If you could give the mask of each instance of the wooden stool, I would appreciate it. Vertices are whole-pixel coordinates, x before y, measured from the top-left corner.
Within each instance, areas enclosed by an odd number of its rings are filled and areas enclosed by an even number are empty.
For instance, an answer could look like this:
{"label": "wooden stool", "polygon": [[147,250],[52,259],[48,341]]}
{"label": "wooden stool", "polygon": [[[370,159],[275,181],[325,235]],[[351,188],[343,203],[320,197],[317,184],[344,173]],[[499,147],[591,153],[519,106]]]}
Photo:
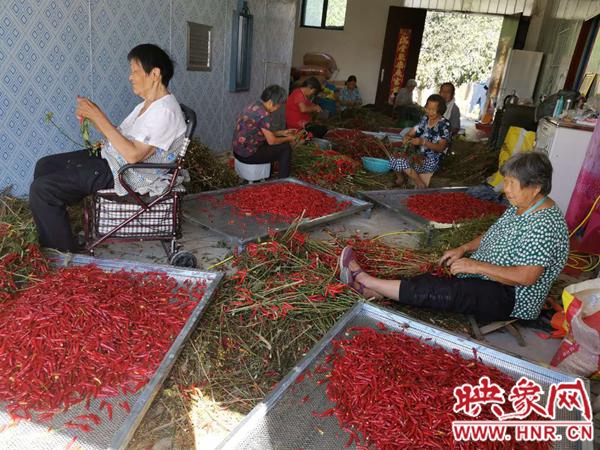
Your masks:
{"label": "wooden stool", "polygon": [[519,346],[523,347],[527,345],[526,342],[516,324],[519,319],[511,319],[509,320],[492,322],[481,327],[477,323],[473,315],[469,315],[468,318],[476,338],[485,342],[485,335],[504,328],[509,332],[509,334],[515,338]]}

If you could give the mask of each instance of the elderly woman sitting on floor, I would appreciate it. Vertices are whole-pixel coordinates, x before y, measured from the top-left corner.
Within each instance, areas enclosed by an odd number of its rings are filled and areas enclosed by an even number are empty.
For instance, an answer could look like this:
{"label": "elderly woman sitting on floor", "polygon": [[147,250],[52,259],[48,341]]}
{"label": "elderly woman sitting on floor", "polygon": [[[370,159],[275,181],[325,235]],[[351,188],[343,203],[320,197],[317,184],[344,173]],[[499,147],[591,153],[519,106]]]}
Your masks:
{"label": "elderly woman sitting on floor", "polygon": [[434,172],[438,170],[442,153],[447,149],[452,136],[449,122],[443,116],[446,110],[446,103],[440,95],[435,94],[428,97],[425,108],[426,114],[415,127],[410,130],[404,137],[404,144],[409,144],[420,147],[424,159],[421,163],[414,165],[405,157],[391,158],[390,165],[397,175],[396,184],[403,186],[406,182],[407,175],[417,188],[426,188]]}
{"label": "elderly woman sitting on floor", "polygon": [[505,194],[511,205],[485,234],[459,247],[445,252],[439,262],[448,266],[453,276],[449,278],[436,277],[428,273],[402,280],[382,280],[369,275],[362,270],[356,261],[351,247],[345,247],[340,256],[341,280],[369,298],[384,296],[404,304],[474,315],[479,321],[495,321],[513,318],[528,320],[537,319],[551,286],[565,265],[569,249],[567,225],[559,209],[548,195],[551,190],[552,166],[547,156],[542,153],[533,152],[515,155],[502,167],[501,172],[505,178]]}

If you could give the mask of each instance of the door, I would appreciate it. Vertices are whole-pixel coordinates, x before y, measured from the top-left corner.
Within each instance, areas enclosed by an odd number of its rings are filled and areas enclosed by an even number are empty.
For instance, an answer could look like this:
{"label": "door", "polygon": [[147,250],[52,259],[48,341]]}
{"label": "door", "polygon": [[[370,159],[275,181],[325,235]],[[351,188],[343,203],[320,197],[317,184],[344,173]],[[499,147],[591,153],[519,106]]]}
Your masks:
{"label": "door", "polygon": [[382,107],[387,104],[390,94],[397,92],[409,78],[415,78],[426,17],[426,9],[395,7],[390,7],[382,55],[376,98],[376,105]]}

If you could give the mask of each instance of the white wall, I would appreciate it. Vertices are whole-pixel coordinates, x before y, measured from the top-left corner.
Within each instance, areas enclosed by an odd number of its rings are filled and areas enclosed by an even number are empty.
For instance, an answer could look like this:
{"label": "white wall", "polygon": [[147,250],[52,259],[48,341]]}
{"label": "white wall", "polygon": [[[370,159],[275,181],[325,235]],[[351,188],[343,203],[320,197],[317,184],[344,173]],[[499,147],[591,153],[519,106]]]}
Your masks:
{"label": "white wall", "polygon": [[534,96],[536,100],[542,95],[549,95],[563,88],[583,21],[581,20],[560,18],[576,15],[577,2],[565,3],[561,0],[538,0],[532,18],[525,45],[525,50],[539,51],[544,53],[540,75],[538,79]]}
{"label": "white wall", "polygon": [[348,0],[345,25],[342,31],[307,28],[300,27],[297,21],[293,52],[293,66],[302,65],[302,56],[308,52],[325,52],[331,54],[335,59],[339,69],[336,79],[345,79],[350,75],[356,75],[358,79],[358,85],[365,103],[374,103],[376,94],[379,71],[388,16],[389,6],[398,5],[402,1],[386,0]]}

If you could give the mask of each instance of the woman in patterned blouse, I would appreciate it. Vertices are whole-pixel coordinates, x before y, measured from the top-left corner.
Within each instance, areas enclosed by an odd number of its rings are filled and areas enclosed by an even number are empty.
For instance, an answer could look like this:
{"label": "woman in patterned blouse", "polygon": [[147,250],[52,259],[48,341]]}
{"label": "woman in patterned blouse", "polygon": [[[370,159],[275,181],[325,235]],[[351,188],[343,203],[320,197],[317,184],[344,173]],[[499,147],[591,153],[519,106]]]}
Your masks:
{"label": "woman in patterned blouse", "polygon": [[415,127],[404,136],[404,144],[409,144],[420,147],[423,158],[422,162],[418,164],[413,164],[405,157],[391,158],[390,165],[397,175],[396,184],[402,187],[406,182],[407,176],[418,189],[426,188],[434,172],[438,170],[441,156],[451,142],[451,134],[450,123],[443,116],[446,109],[446,103],[441,96],[435,94],[428,97],[425,108],[426,114]]}
{"label": "woman in patterned blouse", "polygon": [[279,131],[273,131],[271,114],[277,111],[286,100],[286,92],[281,86],[273,85],[266,88],[261,95],[260,100],[245,108],[242,114],[238,117],[232,144],[234,157],[241,162],[247,164],[263,164],[278,161],[279,167],[279,178],[285,178],[289,176],[290,167],[291,149],[290,143],[296,139],[296,130],[292,129]]}
{"label": "woman in patterned blouse", "polygon": [[403,280],[381,280],[369,275],[362,270],[354,258],[352,249],[346,246],[340,257],[341,279],[369,298],[385,296],[405,304],[474,315],[478,320],[485,321],[505,320],[511,318],[530,320],[537,319],[551,286],[565,265],[569,252],[568,231],[563,215],[552,199],[547,196],[551,192],[552,165],[544,153],[530,152],[512,156],[500,170],[504,177],[506,199],[512,204],[485,234],[459,247],[445,252],[440,260],[440,264],[448,265],[454,277],[446,278],[425,274]]}
{"label": "woman in patterned blouse", "polygon": [[343,89],[341,89],[339,97],[340,110],[343,111],[349,108],[359,108],[362,104],[362,99],[359,91],[357,85],[357,80],[356,76],[352,75],[348,77],[348,78]]}

